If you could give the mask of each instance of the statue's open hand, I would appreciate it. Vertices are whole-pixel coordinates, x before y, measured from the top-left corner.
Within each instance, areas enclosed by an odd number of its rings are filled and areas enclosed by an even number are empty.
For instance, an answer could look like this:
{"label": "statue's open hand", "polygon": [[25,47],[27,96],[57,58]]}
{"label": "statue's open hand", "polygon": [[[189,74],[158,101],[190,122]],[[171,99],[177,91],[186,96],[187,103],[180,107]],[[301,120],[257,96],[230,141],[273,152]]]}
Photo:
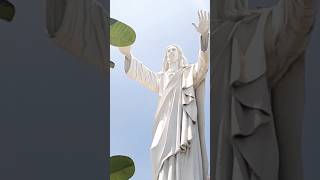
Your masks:
{"label": "statue's open hand", "polygon": [[202,35],[204,35],[208,33],[209,32],[210,24],[210,13],[202,10],[201,10],[199,11],[198,12],[199,23],[198,27],[195,23],[192,23],[192,24],[198,32]]}
{"label": "statue's open hand", "polygon": [[131,46],[128,46],[124,47],[119,47],[119,51],[124,55],[128,57],[132,56],[131,55]]}

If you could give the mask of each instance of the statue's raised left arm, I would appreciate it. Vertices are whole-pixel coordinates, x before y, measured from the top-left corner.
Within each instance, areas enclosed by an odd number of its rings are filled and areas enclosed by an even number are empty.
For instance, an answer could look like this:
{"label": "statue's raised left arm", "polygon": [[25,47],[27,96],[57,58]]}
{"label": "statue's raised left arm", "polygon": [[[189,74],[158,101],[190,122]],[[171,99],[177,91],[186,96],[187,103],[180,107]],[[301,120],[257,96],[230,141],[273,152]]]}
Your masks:
{"label": "statue's raised left arm", "polygon": [[209,35],[209,21],[210,15],[208,12],[204,11],[200,10],[202,11],[198,11],[199,24],[198,26],[193,23],[193,24],[195,28],[200,34],[200,49],[199,56],[197,61],[194,65],[194,71],[193,77],[194,75],[195,84],[197,84],[203,80],[208,70],[209,62]]}
{"label": "statue's raised left arm", "polygon": [[197,62],[194,65],[194,76],[195,84],[197,84],[203,80],[208,70],[209,64],[209,52],[208,48],[209,44],[209,33],[208,33],[204,35],[201,35],[200,45],[201,47],[199,53]]}

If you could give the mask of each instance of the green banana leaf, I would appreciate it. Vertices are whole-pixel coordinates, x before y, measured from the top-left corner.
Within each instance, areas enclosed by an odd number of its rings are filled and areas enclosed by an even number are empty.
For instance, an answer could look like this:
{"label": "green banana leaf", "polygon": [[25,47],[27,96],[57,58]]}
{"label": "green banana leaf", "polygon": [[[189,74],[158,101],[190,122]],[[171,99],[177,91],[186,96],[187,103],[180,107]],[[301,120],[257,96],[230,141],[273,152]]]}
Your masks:
{"label": "green banana leaf", "polygon": [[135,168],[134,163],[132,159],[126,156],[116,155],[118,156],[112,156],[110,159],[110,180],[127,180],[132,177],[135,171]]}
{"label": "green banana leaf", "polygon": [[13,4],[6,0],[0,0],[0,19],[1,19],[5,20],[9,22],[12,21],[15,14],[15,6]]}
{"label": "green banana leaf", "polygon": [[111,18],[110,19],[110,44],[117,47],[122,47],[131,45],[135,42],[136,36],[136,34],[134,30],[129,26],[115,19]]}

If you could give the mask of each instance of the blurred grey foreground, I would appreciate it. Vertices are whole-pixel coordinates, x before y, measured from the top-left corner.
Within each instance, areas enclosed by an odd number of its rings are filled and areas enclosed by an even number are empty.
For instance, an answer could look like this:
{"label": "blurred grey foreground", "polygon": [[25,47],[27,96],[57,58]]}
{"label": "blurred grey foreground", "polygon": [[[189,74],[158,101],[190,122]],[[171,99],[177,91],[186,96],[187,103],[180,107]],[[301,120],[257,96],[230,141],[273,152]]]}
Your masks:
{"label": "blurred grey foreground", "polygon": [[314,23],[316,1],[310,0],[280,0],[272,7],[253,9],[248,8],[248,0],[213,0],[213,25],[211,29],[212,50],[211,55],[211,85],[213,94],[211,95],[212,133],[211,143],[213,148],[212,174],[213,180],[303,180],[302,143],[302,125],[304,112],[305,72],[305,53]]}

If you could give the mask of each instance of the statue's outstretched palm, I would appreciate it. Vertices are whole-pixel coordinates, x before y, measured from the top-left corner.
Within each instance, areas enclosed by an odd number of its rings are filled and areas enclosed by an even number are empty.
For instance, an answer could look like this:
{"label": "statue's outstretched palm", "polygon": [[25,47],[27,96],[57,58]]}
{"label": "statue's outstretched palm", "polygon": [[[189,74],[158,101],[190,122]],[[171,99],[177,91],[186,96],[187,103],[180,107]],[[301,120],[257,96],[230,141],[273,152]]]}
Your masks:
{"label": "statue's outstretched palm", "polygon": [[201,10],[199,11],[198,12],[199,24],[197,25],[194,23],[192,23],[192,24],[198,32],[202,35],[204,35],[208,33],[209,32],[210,24],[210,13],[202,10]]}

